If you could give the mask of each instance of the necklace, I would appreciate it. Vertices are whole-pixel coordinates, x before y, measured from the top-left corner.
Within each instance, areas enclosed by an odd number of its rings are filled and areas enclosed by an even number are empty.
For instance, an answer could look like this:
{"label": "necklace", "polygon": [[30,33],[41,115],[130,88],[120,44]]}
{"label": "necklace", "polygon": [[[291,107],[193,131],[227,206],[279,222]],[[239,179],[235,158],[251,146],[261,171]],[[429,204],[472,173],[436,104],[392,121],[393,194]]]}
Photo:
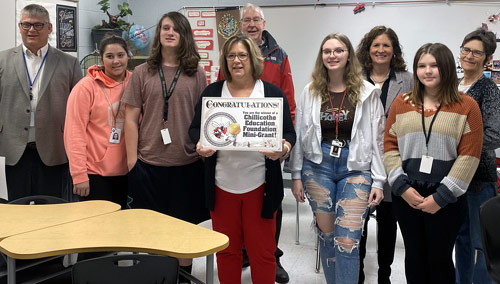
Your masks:
{"label": "necklace", "polygon": [[382,80],[375,80],[373,76],[374,75],[370,75],[370,79],[375,83],[380,84],[386,81],[389,77],[390,72],[388,72]]}

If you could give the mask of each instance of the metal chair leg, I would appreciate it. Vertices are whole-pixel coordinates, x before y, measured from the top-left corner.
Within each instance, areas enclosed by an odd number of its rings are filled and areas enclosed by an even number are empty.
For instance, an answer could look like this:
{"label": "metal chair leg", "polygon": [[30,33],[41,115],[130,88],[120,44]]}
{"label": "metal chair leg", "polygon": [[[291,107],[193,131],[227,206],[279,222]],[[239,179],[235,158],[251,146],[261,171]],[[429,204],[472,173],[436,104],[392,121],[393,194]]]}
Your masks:
{"label": "metal chair leg", "polygon": [[321,264],[320,257],[320,251],[319,247],[320,243],[320,238],[318,234],[316,242],[316,255],[315,272],[318,273],[319,273]]}
{"label": "metal chair leg", "polygon": [[299,239],[299,203],[300,202],[296,201],[296,229],[295,244],[298,245],[300,244]]}

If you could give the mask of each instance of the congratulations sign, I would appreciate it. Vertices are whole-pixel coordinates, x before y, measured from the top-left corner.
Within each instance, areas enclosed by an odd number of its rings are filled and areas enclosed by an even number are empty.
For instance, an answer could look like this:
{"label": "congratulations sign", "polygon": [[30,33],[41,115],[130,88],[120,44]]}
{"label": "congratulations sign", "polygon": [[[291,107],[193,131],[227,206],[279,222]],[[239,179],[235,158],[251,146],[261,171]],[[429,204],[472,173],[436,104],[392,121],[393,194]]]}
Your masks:
{"label": "congratulations sign", "polygon": [[200,139],[202,148],[208,148],[218,150],[228,150],[251,151],[265,150],[278,151],[282,151],[282,109],[283,103],[282,98],[208,98],[203,98]]}

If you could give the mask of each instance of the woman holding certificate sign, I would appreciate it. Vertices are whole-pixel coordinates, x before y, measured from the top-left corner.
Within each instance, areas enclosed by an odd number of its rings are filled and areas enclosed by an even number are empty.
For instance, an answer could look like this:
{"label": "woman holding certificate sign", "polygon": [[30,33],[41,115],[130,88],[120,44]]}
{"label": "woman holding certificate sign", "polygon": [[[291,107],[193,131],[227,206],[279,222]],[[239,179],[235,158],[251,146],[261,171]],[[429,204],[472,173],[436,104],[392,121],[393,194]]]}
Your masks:
{"label": "woman holding certificate sign", "polygon": [[382,145],[385,119],[383,107],[379,97],[381,91],[363,79],[362,70],[351,43],[344,34],[329,34],[321,43],[312,75],[312,81],[306,86],[297,103],[295,122],[298,142],[293,150],[290,162],[293,182],[292,190],[297,201],[304,202],[306,195],[314,213],[319,236],[322,240],[320,244],[320,255],[327,284],[337,283],[341,284],[358,283],[359,265],[359,244],[363,226],[369,207],[377,205],[383,198],[383,187],[386,177],[382,157]]}
{"label": "woman holding certificate sign", "polygon": [[[282,151],[231,151],[202,148],[200,142],[202,99],[195,108],[195,115],[189,131],[192,141],[197,143],[197,151],[201,157],[205,157],[205,185],[207,205],[210,211],[214,230],[226,234],[230,239],[228,248],[217,253],[218,272],[220,283],[241,283],[242,247],[246,246],[251,266],[252,283],[275,283],[276,262],[274,253],[276,249],[275,234],[275,221],[276,211],[283,197],[283,186],[280,161],[286,157],[295,142],[295,134],[287,101],[281,90],[276,86],[260,80],[263,68],[263,59],[259,49],[251,38],[244,35],[237,35],[228,39],[222,48],[221,61],[221,70],[226,81],[221,81],[211,84],[204,91],[201,97],[242,98],[283,98],[282,111],[283,128]],[[235,130],[228,127],[230,132]]]}

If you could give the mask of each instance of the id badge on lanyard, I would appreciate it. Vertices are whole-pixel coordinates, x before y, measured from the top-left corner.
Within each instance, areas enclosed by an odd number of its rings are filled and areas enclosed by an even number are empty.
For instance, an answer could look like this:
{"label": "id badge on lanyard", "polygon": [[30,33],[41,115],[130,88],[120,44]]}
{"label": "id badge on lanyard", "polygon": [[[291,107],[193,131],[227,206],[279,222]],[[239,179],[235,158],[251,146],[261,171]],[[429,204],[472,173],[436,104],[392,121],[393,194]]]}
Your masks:
{"label": "id badge on lanyard", "polygon": [[331,143],[330,156],[337,158],[339,158],[341,153],[342,148],[345,146],[345,143],[337,139],[333,139]]}
{"label": "id badge on lanyard", "polygon": [[108,102],[108,106],[111,111],[112,115],[112,126],[110,134],[109,142],[113,144],[119,144],[121,139],[121,135],[122,129],[116,127],[116,122],[121,106],[121,100],[123,96],[124,90],[124,81],[122,81],[122,84],[119,97],[119,102],[116,112],[113,109],[113,104],[112,104],[110,99],[106,93],[104,86],[100,83],[99,84],[103,94]]}
{"label": "id badge on lanyard", "polygon": [[419,171],[426,174],[431,174],[433,162],[433,157],[428,154],[429,143],[432,129],[432,127],[439,112],[441,108],[442,104],[440,104],[435,113],[430,123],[428,133],[426,130],[425,126],[425,122],[424,107],[422,102],[422,104],[421,111],[423,132],[425,140],[426,147],[427,153],[422,155],[421,160]]}
{"label": "id badge on lanyard", "polygon": [[120,143],[121,135],[121,129],[120,129],[113,127],[111,130],[111,132],[109,142],[114,144],[118,144]]}
{"label": "id badge on lanyard", "polygon": [[164,145],[168,145],[168,144],[172,143],[171,137],[168,129],[166,125],[168,118],[168,101],[173,92],[178,80],[181,73],[181,68],[180,65],[177,69],[176,74],[175,74],[168,92],[167,93],[166,83],[163,71],[161,67],[159,67],[158,72],[162,86],[162,89],[163,95],[165,99],[163,110],[163,118],[164,128],[160,130],[161,134],[161,135]]}
{"label": "id badge on lanyard", "polygon": [[[346,91],[344,91],[343,97],[340,105],[338,109],[338,113],[335,120],[336,122],[336,139],[332,140],[331,143],[330,156],[337,158],[339,158],[341,154],[342,149],[345,145],[345,142],[342,141],[338,139],[339,127],[339,121],[340,115],[346,94]],[[333,115],[335,116],[333,104],[331,96],[330,97],[330,102],[332,109]]]}

